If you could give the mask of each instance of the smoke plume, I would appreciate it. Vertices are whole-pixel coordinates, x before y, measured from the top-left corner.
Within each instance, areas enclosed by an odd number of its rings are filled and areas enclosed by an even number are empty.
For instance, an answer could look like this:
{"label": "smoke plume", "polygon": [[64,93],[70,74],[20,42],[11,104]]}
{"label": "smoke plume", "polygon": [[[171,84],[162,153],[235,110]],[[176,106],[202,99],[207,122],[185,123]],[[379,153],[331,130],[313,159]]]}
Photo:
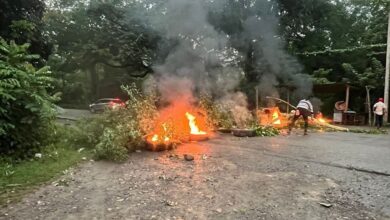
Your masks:
{"label": "smoke plume", "polygon": [[[178,100],[187,102],[190,106],[196,99],[198,93],[205,92],[216,97],[218,102],[230,110],[236,118],[236,123],[240,124],[250,117],[246,94],[236,91],[245,74],[243,70],[239,68],[237,64],[244,56],[228,44],[229,40],[233,37],[235,42],[251,43],[251,47],[256,55],[254,59],[256,69],[254,70],[257,76],[258,86],[261,96],[279,96],[279,86],[288,85],[295,88],[294,92],[295,96],[304,96],[309,94],[311,90],[311,84],[301,75],[302,69],[297,60],[284,51],[284,43],[278,34],[279,21],[276,15],[276,11],[272,12],[267,0],[260,0],[253,4],[261,4],[262,11],[260,15],[249,16],[243,23],[243,31],[238,36],[231,36],[215,29],[208,21],[209,12],[205,5],[205,0],[169,0],[159,5],[162,12],[148,16],[148,20],[160,35],[173,42],[175,45],[163,62],[154,65],[154,79],[164,102],[173,103]],[[222,0],[220,4],[215,2],[214,6],[223,6]]]}

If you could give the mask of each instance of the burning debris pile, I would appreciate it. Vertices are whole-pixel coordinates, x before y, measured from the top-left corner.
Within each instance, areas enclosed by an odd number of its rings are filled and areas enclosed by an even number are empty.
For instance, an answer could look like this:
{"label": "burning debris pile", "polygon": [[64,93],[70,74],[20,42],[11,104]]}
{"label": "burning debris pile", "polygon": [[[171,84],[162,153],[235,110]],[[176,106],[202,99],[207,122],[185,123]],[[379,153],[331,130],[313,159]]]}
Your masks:
{"label": "burning debris pile", "polygon": [[284,114],[281,113],[278,107],[271,107],[269,108],[264,108],[260,110],[257,112],[257,116],[259,121],[259,124],[263,126],[271,126],[277,128],[282,128],[287,126],[289,122],[288,117]]}
{"label": "burning debris pile", "polygon": [[176,144],[189,141],[199,141],[208,139],[211,129],[207,125],[207,116],[205,111],[198,107],[194,107],[185,101],[176,101],[160,111],[158,114],[159,115],[154,124],[154,129],[146,136],[147,146],[148,149],[157,151],[162,150],[171,149]]}

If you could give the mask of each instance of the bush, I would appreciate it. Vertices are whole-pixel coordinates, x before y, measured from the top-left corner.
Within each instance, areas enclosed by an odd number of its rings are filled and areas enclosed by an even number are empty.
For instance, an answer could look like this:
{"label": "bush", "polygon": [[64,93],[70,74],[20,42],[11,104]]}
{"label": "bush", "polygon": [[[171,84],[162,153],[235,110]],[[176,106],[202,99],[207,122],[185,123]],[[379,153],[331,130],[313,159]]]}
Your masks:
{"label": "bush", "polygon": [[53,120],[55,115],[52,103],[58,99],[48,94],[47,90],[52,86],[53,79],[47,66],[39,69],[33,66],[32,62],[40,57],[37,55],[29,55],[27,51],[29,44],[18,45],[13,42],[8,43],[0,38],[0,153],[5,154],[12,155],[16,157],[26,157],[31,155],[38,150],[41,146],[46,145],[47,137],[54,132],[53,127]]}
{"label": "bush", "polygon": [[152,131],[155,119],[157,116],[157,109],[155,105],[155,96],[142,94],[134,84],[129,86],[122,86],[122,88],[129,95],[129,99],[126,104],[126,108],[121,108],[107,111],[101,115],[91,119],[86,119],[76,125],[76,132],[73,139],[74,143],[84,147],[94,148],[96,159],[105,159],[115,161],[124,161],[127,157],[128,152],[130,152],[145,146],[144,136]]}
{"label": "bush", "polygon": [[114,161],[119,162],[125,161],[127,158],[128,151],[127,150],[124,146],[125,146],[127,141],[125,137],[120,135],[116,131],[109,128],[108,128],[106,129],[105,129],[99,143],[97,145],[95,151],[95,155],[96,159],[105,159]]}
{"label": "bush", "polygon": [[220,105],[215,104],[210,96],[206,94],[203,94],[200,98],[199,104],[202,109],[206,110],[207,114],[208,125],[209,127],[218,128],[222,128],[229,129],[233,127],[235,123],[231,112],[227,110]]}
{"label": "bush", "polygon": [[256,135],[257,136],[265,137],[268,136],[276,136],[280,134],[280,131],[278,129],[271,126],[257,126],[253,129],[255,129]]}

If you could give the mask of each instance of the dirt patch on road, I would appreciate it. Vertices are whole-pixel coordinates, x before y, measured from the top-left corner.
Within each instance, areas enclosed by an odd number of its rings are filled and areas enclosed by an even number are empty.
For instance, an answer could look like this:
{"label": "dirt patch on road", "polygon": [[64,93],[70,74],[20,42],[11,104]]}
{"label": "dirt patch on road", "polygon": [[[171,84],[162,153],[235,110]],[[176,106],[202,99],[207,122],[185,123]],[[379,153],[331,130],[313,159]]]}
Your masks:
{"label": "dirt patch on road", "polygon": [[[347,195],[344,188],[334,180],[323,176],[284,169],[286,162],[279,158],[273,158],[253,149],[239,149],[235,146],[245,143],[238,139],[225,139],[197,144],[193,143],[180,146],[175,151],[155,153],[151,152],[134,153],[125,164],[116,164],[101,162],[89,162],[63,176],[60,180],[46,186],[34,193],[25,197],[22,202],[2,209],[2,218],[9,219],[344,219],[373,219],[374,215],[359,202],[347,203],[343,200]],[[193,161],[184,161],[184,154],[190,154],[195,157]],[[333,204],[330,208],[320,206],[321,202]]]}

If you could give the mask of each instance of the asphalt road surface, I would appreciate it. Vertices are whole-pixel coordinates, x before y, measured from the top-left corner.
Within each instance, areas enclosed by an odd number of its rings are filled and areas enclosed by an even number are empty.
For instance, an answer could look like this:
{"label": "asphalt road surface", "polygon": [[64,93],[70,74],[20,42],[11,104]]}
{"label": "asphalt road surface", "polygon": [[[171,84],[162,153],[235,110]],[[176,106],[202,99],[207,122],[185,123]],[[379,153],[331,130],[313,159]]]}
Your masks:
{"label": "asphalt road surface", "polygon": [[[390,136],[343,133],[312,133],[308,136],[302,136],[294,132],[291,136],[281,136],[269,138],[239,138],[228,135],[220,135],[215,138],[205,142],[183,144],[173,151],[159,152],[140,152],[132,154],[127,162],[120,164],[90,161],[70,171],[59,179],[26,196],[21,202],[1,209],[3,219],[311,219],[390,219]],[[187,161],[182,158],[185,153],[195,156],[195,161]]]}

